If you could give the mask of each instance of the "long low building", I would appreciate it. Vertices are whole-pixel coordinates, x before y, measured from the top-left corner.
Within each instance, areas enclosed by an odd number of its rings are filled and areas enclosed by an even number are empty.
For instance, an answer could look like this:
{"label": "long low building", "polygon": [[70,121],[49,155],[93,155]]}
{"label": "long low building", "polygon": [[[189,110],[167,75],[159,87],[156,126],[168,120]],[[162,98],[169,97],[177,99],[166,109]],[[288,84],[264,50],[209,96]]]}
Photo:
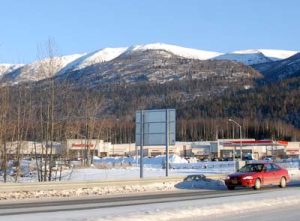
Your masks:
{"label": "long low building", "polygon": [[[273,140],[237,139],[220,139],[216,141],[183,142],[175,142],[175,145],[169,146],[169,154],[175,154],[185,158],[194,157],[201,159],[212,159],[216,158],[231,159],[234,157],[239,158],[241,148],[243,154],[243,158],[250,157],[254,159],[261,159],[267,156],[282,158],[287,158],[291,157],[295,158],[299,158],[300,152],[300,142],[272,141]],[[61,156],[65,156],[70,159],[76,159],[83,158],[87,155],[92,156],[104,157],[109,156],[135,156],[140,154],[140,147],[135,145],[135,143],[121,144],[114,144],[98,139],[67,139],[64,143],[52,142],[52,154]],[[51,143],[28,141],[15,142],[6,142],[7,155],[12,157],[16,155],[19,148],[21,156],[40,156],[50,152],[51,147]],[[166,150],[165,146],[143,146],[143,156],[153,157],[159,155],[164,155]],[[0,150],[0,156],[4,152]]]}
{"label": "long low building", "polygon": [[[44,155],[48,154],[57,155],[63,155],[64,153],[64,149],[61,144],[62,143],[56,142],[46,142],[26,141],[14,141],[12,142],[8,142],[4,145],[6,145],[6,154],[11,158],[19,153],[22,156],[31,156],[31,157]],[[0,151],[1,154],[3,154],[3,151]]]}
{"label": "long low building", "polygon": [[244,139],[236,139],[230,140],[227,139],[223,140],[218,140],[218,157],[223,158],[235,158],[233,157],[240,158],[242,153],[242,157],[248,159],[246,158],[257,159],[261,159],[265,157],[270,156],[277,158],[284,158],[286,155],[286,149],[288,142],[282,143],[284,142],[279,142],[270,140],[266,140]]}

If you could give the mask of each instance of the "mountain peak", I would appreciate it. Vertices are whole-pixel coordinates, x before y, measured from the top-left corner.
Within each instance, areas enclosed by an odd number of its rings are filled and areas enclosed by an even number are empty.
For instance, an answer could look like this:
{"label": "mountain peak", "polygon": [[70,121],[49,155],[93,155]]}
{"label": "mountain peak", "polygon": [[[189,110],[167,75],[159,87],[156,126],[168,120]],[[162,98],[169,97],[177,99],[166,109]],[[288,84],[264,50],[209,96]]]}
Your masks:
{"label": "mountain peak", "polygon": [[134,51],[156,50],[164,50],[172,53],[179,56],[191,59],[207,60],[217,56],[221,55],[221,53],[217,52],[201,50],[190,48],[183,47],[169,44],[159,43],[151,43],[153,44],[136,45],[129,48],[127,52]]}
{"label": "mountain peak", "polygon": [[13,71],[25,65],[23,64],[0,64],[0,76],[5,75],[5,74]]}
{"label": "mountain peak", "polygon": [[300,53],[297,51],[285,50],[269,49],[257,49],[266,56],[273,60],[279,60],[288,58],[296,54],[296,53]]}
{"label": "mountain peak", "polygon": [[[159,55],[170,57],[174,55],[183,58],[197,60],[227,60],[239,62],[248,65],[252,65],[285,59],[294,55],[298,52],[297,51],[293,51],[269,49],[254,49],[240,50],[224,54],[218,52],[201,50],[183,47],[175,45],[162,43],[152,43],[148,44],[136,45],[130,47],[110,48],[105,48],[89,53],[76,54],[58,57],[53,57],[52,59],[46,58],[42,60],[32,62],[31,64],[23,65],[0,64],[0,75],[2,80],[11,82],[32,81],[37,81],[49,77],[66,74],[72,72],[81,72],[82,70],[91,66],[99,65],[99,67],[106,64],[108,62],[112,61],[118,57],[130,55],[134,53],[138,56],[145,56],[146,59],[151,53],[154,57],[157,51]],[[54,68],[51,72],[46,70],[49,62]],[[44,74],[48,72],[50,74]]]}
{"label": "mountain peak", "polygon": [[99,63],[106,62],[112,60],[120,55],[128,49],[127,47],[124,47],[120,48],[106,48],[94,51],[95,52],[88,53],[84,53],[83,55],[67,65],[67,66],[60,71],[60,75],[68,71],[72,71],[79,70],[91,65]]}
{"label": "mountain peak", "polygon": [[257,54],[262,53],[262,52],[256,49],[248,49],[244,50],[240,50],[232,52],[234,54]]}

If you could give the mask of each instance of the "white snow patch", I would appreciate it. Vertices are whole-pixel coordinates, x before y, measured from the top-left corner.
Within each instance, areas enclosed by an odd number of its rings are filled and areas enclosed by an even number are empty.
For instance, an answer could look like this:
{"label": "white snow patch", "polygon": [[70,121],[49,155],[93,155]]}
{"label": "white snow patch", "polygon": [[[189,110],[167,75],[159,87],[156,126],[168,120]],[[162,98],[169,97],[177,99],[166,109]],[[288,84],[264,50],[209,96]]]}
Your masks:
{"label": "white snow patch", "polygon": [[266,56],[273,60],[277,60],[284,59],[288,58],[296,54],[297,53],[299,52],[297,51],[283,50],[267,49],[257,49],[261,52]]}
{"label": "white snow patch", "polygon": [[260,53],[260,51],[256,49],[247,49],[245,50],[240,50],[232,52],[232,53],[237,54],[255,54]]}
{"label": "white snow patch", "polygon": [[91,65],[109,61],[114,59],[120,55],[128,49],[127,47],[124,47],[120,48],[106,48],[92,52],[93,53],[86,53],[64,68],[61,72],[62,73],[69,71],[79,70]]}
{"label": "white snow patch", "polygon": [[82,54],[75,54],[71,55],[63,56],[60,57],[46,58],[39,61],[36,61],[30,64],[23,66],[20,73],[17,77],[23,80],[27,80],[36,81],[51,77],[55,75],[63,68],[68,64],[73,61],[82,56]]}
{"label": "white snow patch", "polygon": [[136,51],[155,50],[164,50],[172,53],[179,56],[187,58],[194,59],[205,60],[213,58],[222,54],[222,53],[217,52],[200,50],[196,49],[182,47],[174,45],[159,43],[154,43],[152,44],[138,45],[130,47],[127,52],[128,54],[132,51]]}
{"label": "white snow patch", "polygon": [[239,50],[221,55],[214,58],[212,59],[223,60],[230,60],[239,62],[243,63],[247,65],[251,65],[256,64],[285,59],[294,55],[299,52],[295,51],[284,50],[268,49],[248,49],[244,50]]}
{"label": "white snow patch", "polygon": [[23,64],[0,64],[0,76],[13,71],[25,65]]}
{"label": "white snow patch", "polygon": [[272,61],[260,52],[255,50],[248,50],[246,51],[238,51],[230,53],[224,54],[214,58],[214,59],[219,60],[229,60],[244,63],[242,64],[250,65],[268,62]]}

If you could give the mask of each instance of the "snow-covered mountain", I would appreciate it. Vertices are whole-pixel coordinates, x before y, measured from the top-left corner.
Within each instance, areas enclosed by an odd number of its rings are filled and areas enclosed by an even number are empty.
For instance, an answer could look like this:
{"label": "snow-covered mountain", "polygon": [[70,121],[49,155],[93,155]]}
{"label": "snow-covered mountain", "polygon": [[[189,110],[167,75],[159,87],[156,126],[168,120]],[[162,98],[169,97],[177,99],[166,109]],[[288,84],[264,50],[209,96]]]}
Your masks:
{"label": "snow-covered mountain", "polygon": [[88,87],[92,87],[103,84],[114,84],[118,83],[133,84],[140,82],[164,83],[172,81],[188,80],[197,79],[201,80],[205,79],[207,80],[226,79],[230,82],[236,81],[240,82],[236,79],[243,79],[243,81],[248,82],[247,85],[251,85],[252,80],[260,77],[260,74],[250,67],[239,63],[228,61],[192,59],[177,55],[164,48],[153,49],[153,47],[147,48],[149,47],[134,47],[130,48],[124,53],[112,60],[107,62],[93,65],[78,71],[69,72],[68,74],[57,76],[56,80],[61,81],[68,80],[68,82],[76,84],[83,84]]}
{"label": "snow-covered mountain", "polygon": [[165,54],[171,54],[182,57],[190,59],[207,60],[222,54],[221,53],[201,50],[194,49],[190,48],[186,48],[174,45],[158,43],[153,44],[137,45],[129,47],[115,48],[106,48],[89,53],[78,54],[70,55],[59,57],[55,57],[51,59],[45,59],[40,61],[36,61],[30,64],[25,65],[18,69],[12,69],[8,71],[2,71],[4,80],[12,83],[16,83],[24,81],[37,81],[54,76],[59,75],[63,75],[71,72],[83,70],[87,67],[95,65],[104,64],[114,59],[123,54],[127,55],[133,52],[142,52],[147,53],[147,51],[162,51],[169,52]]}
{"label": "snow-covered mountain", "polygon": [[6,72],[3,76],[3,80],[7,82],[7,81],[15,84],[16,83],[27,81],[37,81],[52,77],[58,73],[59,71],[71,62],[82,56],[82,54],[73,54],[75,55],[71,55],[59,57],[48,58],[38,61],[36,61],[30,64],[24,65],[20,67],[9,72]]}
{"label": "snow-covered mountain", "polygon": [[253,68],[257,70],[264,75],[266,79],[270,80],[274,80],[283,79],[292,76],[300,75],[300,53],[296,53],[296,54],[286,59],[276,61],[272,62],[254,65],[253,64]]}
{"label": "snow-covered mountain", "polygon": [[223,54],[212,59],[223,60],[229,60],[243,63],[247,65],[253,65],[258,64],[285,59],[292,56],[298,52],[296,51],[281,50],[267,49],[250,49],[246,50],[242,50],[236,51],[229,53]]}
{"label": "snow-covered mountain", "polygon": [[78,71],[92,65],[99,64],[110,61],[116,58],[122,54],[130,54],[137,51],[143,51],[145,52],[150,50],[155,51],[166,51],[178,56],[190,59],[206,60],[222,54],[217,52],[206,51],[182,47],[174,45],[158,43],[152,43],[154,44],[137,45],[129,47],[113,48],[106,48],[90,53],[86,54],[70,63],[61,70],[59,74],[63,74],[69,72]]}
{"label": "snow-covered mountain", "polygon": [[0,64],[0,78],[3,74],[4,76],[7,72],[8,73],[12,72],[21,67],[25,65],[21,64]]}
{"label": "snow-covered mountain", "polygon": [[236,51],[231,53],[227,53],[216,57],[213,59],[220,60],[229,60],[244,63],[242,64],[250,65],[268,62],[272,61],[271,59],[267,57],[261,52],[257,50],[244,50],[242,51]]}
{"label": "snow-covered mountain", "polygon": [[[160,57],[171,58],[174,56],[187,59],[200,60],[227,60],[239,62],[248,65],[252,65],[270,62],[285,59],[297,53],[296,51],[290,51],[266,49],[248,50],[236,51],[224,54],[218,52],[208,51],[182,47],[174,45],[159,43],[152,43],[154,44],[134,45],[136,46],[117,48],[105,48],[89,53],[85,53],[56,57],[49,59],[45,59],[25,65],[18,65],[0,64],[0,74],[2,82],[13,83],[13,84],[24,81],[36,81],[55,76],[61,76],[76,72],[79,77],[85,74],[87,69],[89,70],[93,70],[92,65],[99,69],[109,71],[108,64],[112,66],[116,65],[113,61],[119,57],[126,57],[126,61],[130,63],[130,57],[139,55],[145,59],[155,59],[155,55],[159,55]],[[152,55],[146,57],[146,55],[152,53]],[[141,64],[145,61],[141,60]]]}
{"label": "snow-covered mountain", "polygon": [[182,47],[174,45],[159,43],[153,43],[155,44],[138,45],[130,47],[125,53],[130,53],[133,51],[138,51],[157,50],[163,50],[171,53],[178,56],[186,58],[193,59],[205,60],[213,58],[222,54],[222,53],[217,52],[200,50],[196,49]]}
{"label": "snow-covered mountain", "polygon": [[258,49],[258,51],[259,51],[272,60],[279,60],[286,59],[296,54],[297,52],[298,54],[298,51],[284,50],[267,49]]}
{"label": "snow-covered mountain", "polygon": [[122,48],[106,48],[92,52],[93,53],[86,53],[81,56],[68,64],[61,70],[59,74],[63,74],[67,72],[74,71],[76,71],[87,67],[88,66],[105,62],[112,60],[117,57],[128,49],[129,48],[126,47]]}

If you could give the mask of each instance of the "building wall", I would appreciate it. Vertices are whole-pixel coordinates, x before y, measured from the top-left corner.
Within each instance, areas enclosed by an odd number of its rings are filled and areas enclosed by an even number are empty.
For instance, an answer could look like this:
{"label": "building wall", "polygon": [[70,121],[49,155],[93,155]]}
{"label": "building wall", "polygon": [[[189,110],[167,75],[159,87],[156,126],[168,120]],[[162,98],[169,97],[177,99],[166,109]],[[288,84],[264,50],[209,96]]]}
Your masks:
{"label": "building wall", "polygon": [[[136,148],[135,143],[121,144],[113,144],[96,139],[91,139],[87,140],[83,139],[68,139],[63,144],[56,142],[53,143],[53,154],[60,154],[69,153],[69,157],[75,156],[76,157],[81,157],[88,144],[88,146],[92,152],[89,154],[101,157],[110,156],[135,156],[141,147]],[[170,154],[174,153],[182,157],[190,157],[195,156],[199,158],[205,158],[223,157],[224,154],[233,153],[231,152],[235,149],[238,153],[240,149],[239,144],[235,143],[234,145],[228,145],[228,141],[239,141],[239,139],[229,139],[225,140],[196,142],[176,142],[174,146],[169,146],[169,152]],[[274,142],[274,144],[262,145],[264,144],[249,144],[247,145],[243,144],[243,152],[244,154],[248,152],[252,154],[255,159],[260,159],[266,156],[281,156],[285,155],[288,157],[299,157],[300,151],[300,142],[285,142],[284,144]],[[14,156],[16,153],[17,146],[20,145],[22,155],[29,155],[33,156],[35,152],[39,155],[46,153],[46,143],[27,141],[15,142],[6,142],[8,154]],[[165,146],[144,146],[144,156],[153,156],[165,154]],[[247,141],[256,141],[253,139],[244,139]],[[49,143],[48,145],[48,153],[49,151]]]}
{"label": "building wall", "polygon": [[136,150],[135,145],[135,143],[130,143],[126,144],[111,144],[110,146],[109,155],[112,156],[122,156],[135,155]]}
{"label": "building wall", "polygon": [[66,149],[68,153],[68,157],[71,158],[81,158],[86,151],[89,150],[89,155],[102,156],[109,156],[112,146],[111,148],[111,143],[104,142],[103,140],[95,139],[67,139],[66,142]]}
{"label": "building wall", "polygon": [[286,152],[287,156],[295,157],[299,157],[300,151],[300,142],[288,142],[287,146],[286,147]]}
{"label": "building wall", "polygon": [[[46,154],[46,150],[49,154],[51,146],[50,141],[47,145],[45,142],[24,141],[19,141],[21,142],[15,141],[13,142],[8,142],[6,143],[7,153],[10,155],[15,155],[18,147],[20,147],[20,154],[23,155],[30,156],[34,156],[35,154],[39,155]],[[53,142],[52,145],[52,154],[57,155],[59,154],[63,154],[64,150],[62,147],[61,143],[55,142]]]}
{"label": "building wall", "polygon": [[[281,143],[269,140],[257,141],[254,139],[243,139],[241,145],[242,143],[242,147],[243,157],[244,157],[251,154],[253,159],[259,160],[267,156],[271,156],[280,158],[285,156],[285,154],[286,144]],[[239,139],[234,139],[236,140],[220,140],[218,141],[219,147],[218,153],[220,158],[233,157],[233,152],[235,152],[237,157],[240,157],[240,147]]]}

